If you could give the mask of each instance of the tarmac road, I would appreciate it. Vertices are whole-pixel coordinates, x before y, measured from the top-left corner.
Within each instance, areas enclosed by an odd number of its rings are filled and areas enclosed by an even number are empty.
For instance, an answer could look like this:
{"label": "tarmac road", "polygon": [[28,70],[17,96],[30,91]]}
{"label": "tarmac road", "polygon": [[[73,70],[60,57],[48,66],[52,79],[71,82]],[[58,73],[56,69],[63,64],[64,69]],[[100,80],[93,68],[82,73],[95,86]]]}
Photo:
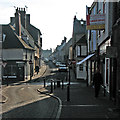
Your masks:
{"label": "tarmac road", "polygon": [[15,86],[7,88],[4,92],[4,93],[8,98],[6,102],[2,106],[2,117],[5,118],[55,118],[57,113],[58,107],[58,101],[55,99],[49,96],[47,96],[43,94],[38,93],[37,90],[38,88],[45,89],[39,85],[18,85],[20,86]]}
{"label": "tarmac road", "polygon": [[2,112],[1,112],[3,120],[5,118],[56,118],[58,111],[59,107],[59,103],[58,100],[48,95],[38,93],[37,90],[38,89],[40,89],[42,91],[46,91],[45,87],[44,89],[43,86],[43,81],[42,77],[46,77],[48,79],[53,78],[51,77],[55,74],[52,72],[56,70],[55,66],[51,65],[51,67],[47,66],[43,68],[45,69],[46,68],[48,69],[44,70],[46,72],[41,74],[43,75],[38,77],[40,78],[34,77],[38,79],[37,80],[33,79],[32,81],[29,81],[21,83],[9,84],[9,86],[4,88],[3,93],[3,94],[6,98],[5,104],[4,102],[2,105]]}

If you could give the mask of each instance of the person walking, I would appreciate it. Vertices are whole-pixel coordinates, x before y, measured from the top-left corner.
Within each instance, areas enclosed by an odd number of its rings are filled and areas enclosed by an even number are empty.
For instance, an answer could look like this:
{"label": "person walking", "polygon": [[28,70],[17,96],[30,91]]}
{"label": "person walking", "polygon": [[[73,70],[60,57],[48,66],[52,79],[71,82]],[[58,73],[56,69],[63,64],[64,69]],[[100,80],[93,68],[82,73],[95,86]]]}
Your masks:
{"label": "person walking", "polygon": [[35,70],[37,73],[38,75],[39,71],[39,66],[37,66],[36,65]]}
{"label": "person walking", "polygon": [[99,94],[101,84],[103,84],[103,79],[99,69],[97,69],[97,70],[93,77],[93,83],[95,90],[95,97],[97,98]]}

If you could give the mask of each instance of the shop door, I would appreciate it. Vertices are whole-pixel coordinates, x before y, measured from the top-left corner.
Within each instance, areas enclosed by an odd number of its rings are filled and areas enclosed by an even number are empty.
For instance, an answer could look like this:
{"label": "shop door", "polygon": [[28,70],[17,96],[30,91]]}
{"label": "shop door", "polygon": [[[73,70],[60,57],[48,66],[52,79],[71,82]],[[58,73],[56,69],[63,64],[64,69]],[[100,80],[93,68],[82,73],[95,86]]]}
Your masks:
{"label": "shop door", "polygon": [[24,80],[24,66],[20,66],[22,67],[18,67],[18,80]]}

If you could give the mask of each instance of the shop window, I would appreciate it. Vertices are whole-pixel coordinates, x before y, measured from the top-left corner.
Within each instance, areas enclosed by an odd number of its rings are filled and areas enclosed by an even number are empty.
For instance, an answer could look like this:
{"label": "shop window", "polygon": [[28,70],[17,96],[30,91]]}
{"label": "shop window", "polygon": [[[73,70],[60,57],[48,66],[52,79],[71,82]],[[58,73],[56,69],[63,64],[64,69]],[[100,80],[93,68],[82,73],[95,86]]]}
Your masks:
{"label": "shop window", "polygon": [[16,76],[17,74],[17,66],[15,65],[7,65],[4,70],[4,75],[12,76]]}
{"label": "shop window", "polygon": [[83,64],[80,64],[79,66],[79,70],[82,71],[83,71]]}

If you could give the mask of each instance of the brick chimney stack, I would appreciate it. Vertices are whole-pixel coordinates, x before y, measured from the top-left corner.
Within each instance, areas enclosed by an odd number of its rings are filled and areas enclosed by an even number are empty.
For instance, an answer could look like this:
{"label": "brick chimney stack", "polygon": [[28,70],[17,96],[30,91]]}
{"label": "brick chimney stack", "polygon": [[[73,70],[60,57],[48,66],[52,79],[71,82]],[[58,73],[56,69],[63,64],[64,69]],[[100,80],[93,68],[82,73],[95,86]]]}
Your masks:
{"label": "brick chimney stack", "polygon": [[19,11],[21,15],[21,22],[22,26],[26,29],[26,12],[25,8],[20,8],[20,11]]}
{"label": "brick chimney stack", "polygon": [[30,24],[30,14],[26,14],[26,27],[27,29]]}
{"label": "brick chimney stack", "polygon": [[16,32],[18,36],[21,36],[21,16],[19,12],[18,8],[16,9],[15,18],[15,24]]}

